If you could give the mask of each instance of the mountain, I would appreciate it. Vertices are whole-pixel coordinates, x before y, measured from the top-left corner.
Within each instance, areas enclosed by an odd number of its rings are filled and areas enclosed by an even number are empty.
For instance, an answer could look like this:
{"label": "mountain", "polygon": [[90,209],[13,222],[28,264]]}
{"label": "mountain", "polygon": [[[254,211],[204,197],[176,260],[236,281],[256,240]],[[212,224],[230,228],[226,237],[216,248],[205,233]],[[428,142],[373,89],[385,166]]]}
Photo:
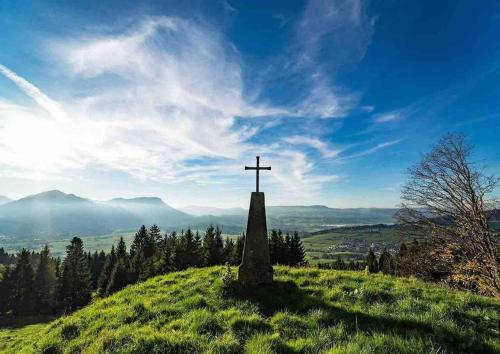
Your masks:
{"label": "mountain", "polygon": [[180,209],[188,214],[195,216],[203,216],[212,215],[210,216],[244,215],[247,213],[247,209],[241,208],[222,208],[202,206],[188,206]]}
{"label": "mountain", "polygon": [[85,308],[47,323],[26,326],[18,325],[0,330],[0,352],[9,353],[227,353],[422,353],[498,353],[499,344],[498,331],[499,300],[448,288],[414,279],[410,280],[381,274],[368,274],[358,271],[333,271],[314,268],[274,267],[275,283],[265,286],[243,288],[236,282],[226,282],[230,291],[225,291],[219,267],[195,268],[158,276],[128,287],[104,299],[97,298]]}
{"label": "mountain", "polygon": [[193,218],[192,216],[176,209],[164,203],[162,199],[154,197],[140,197],[131,199],[121,198],[116,198],[107,202],[108,205],[121,208],[133,214],[142,221],[140,222],[147,225],[156,224],[163,227],[181,225],[189,223]]}
{"label": "mountain", "polygon": [[7,203],[11,201],[11,199],[7,197],[3,196],[0,195],[0,205],[6,204]]}
{"label": "mountain", "polygon": [[[321,205],[313,205],[311,206],[268,206],[266,210],[268,222],[268,228],[279,228],[285,231],[316,231],[344,225],[387,224],[391,224],[395,222],[394,215],[397,209],[393,208],[331,208]],[[191,206],[182,209],[187,212],[191,211],[192,215],[198,215],[191,226],[196,227],[210,224],[221,225],[225,232],[236,233],[242,232],[246,224],[247,214],[247,210],[242,208],[224,209],[208,207],[203,207]]]}
{"label": "mountain", "polygon": [[[170,206],[157,197],[117,198],[104,202],[98,202],[54,190],[26,197],[0,205],[0,234],[20,238],[38,238],[45,239],[67,237],[73,235],[87,236],[92,235],[100,235],[117,231],[128,231],[135,230],[142,224],[148,225],[157,224],[162,228],[170,230],[191,227],[195,229],[204,229],[211,224],[220,226],[225,233],[238,234],[245,229],[247,218],[247,211],[242,208],[188,207],[181,211]],[[331,208],[320,205],[311,206],[269,206],[267,210],[268,228],[279,228],[285,231],[313,232],[341,225],[349,225],[393,223],[393,215],[396,209],[367,208],[363,209],[357,208],[345,209]]]}
{"label": "mountain", "polygon": [[115,230],[131,229],[139,226],[141,222],[139,218],[126,210],[99,203],[73,195],[54,190],[26,197],[0,206],[0,234],[19,237],[55,238],[73,235],[93,235],[109,233]]}

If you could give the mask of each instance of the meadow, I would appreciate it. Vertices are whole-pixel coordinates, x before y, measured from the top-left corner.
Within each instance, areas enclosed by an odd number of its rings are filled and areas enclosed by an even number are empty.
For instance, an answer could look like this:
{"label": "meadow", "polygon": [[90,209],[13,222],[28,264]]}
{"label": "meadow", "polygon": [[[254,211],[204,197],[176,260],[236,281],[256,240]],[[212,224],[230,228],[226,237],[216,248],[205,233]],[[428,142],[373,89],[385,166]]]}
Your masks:
{"label": "meadow", "polygon": [[500,352],[500,301],[427,283],[411,278],[397,278],[380,274],[367,274],[363,272],[323,270],[304,268],[275,267],[275,284],[263,287],[243,288],[233,281],[223,282],[224,268],[218,267],[191,269],[159,276],[129,287],[105,299],[96,299],[92,304],[73,314],[50,322],[29,327],[8,328],[0,329],[1,351],[7,353],[227,353],[393,353],[456,353],[460,352],[489,353]]}

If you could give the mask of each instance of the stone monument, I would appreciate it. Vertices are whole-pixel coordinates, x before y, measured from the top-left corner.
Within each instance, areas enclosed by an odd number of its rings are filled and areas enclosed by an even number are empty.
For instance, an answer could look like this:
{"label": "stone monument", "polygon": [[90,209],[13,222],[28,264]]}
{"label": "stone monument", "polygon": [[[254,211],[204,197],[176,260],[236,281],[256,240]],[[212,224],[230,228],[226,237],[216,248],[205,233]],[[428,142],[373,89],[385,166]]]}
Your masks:
{"label": "stone monument", "polygon": [[259,191],[259,170],[271,170],[271,167],[260,167],[259,162],[260,157],[257,155],[257,167],[251,167],[245,166],[245,170],[256,170],[256,192],[252,192],[251,197],[243,254],[242,259],[242,263],[239,267],[238,279],[242,284],[247,285],[269,284],[273,282],[273,269],[271,265],[267,235],[267,231],[264,193]]}

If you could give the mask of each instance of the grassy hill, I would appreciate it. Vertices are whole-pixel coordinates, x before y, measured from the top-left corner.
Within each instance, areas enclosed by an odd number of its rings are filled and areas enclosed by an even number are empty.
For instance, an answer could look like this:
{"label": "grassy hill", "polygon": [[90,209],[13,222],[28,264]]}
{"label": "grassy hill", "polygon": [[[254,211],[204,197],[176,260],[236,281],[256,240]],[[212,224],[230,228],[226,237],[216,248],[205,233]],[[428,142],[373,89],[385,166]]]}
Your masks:
{"label": "grassy hill", "polygon": [[423,283],[414,279],[399,279],[382,275],[366,275],[360,272],[318,270],[311,268],[295,269],[275,267],[276,283],[271,286],[245,290],[235,285],[231,296],[222,296],[221,266],[201,269],[193,269],[157,277],[125,289],[108,298],[96,301],[89,306],[69,316],[60,318],[48,324],[0,330],[0,351],[11,353],[43,352],[48,353],[164,353],[377,353],[500,352],[499,322],[500,301]]}

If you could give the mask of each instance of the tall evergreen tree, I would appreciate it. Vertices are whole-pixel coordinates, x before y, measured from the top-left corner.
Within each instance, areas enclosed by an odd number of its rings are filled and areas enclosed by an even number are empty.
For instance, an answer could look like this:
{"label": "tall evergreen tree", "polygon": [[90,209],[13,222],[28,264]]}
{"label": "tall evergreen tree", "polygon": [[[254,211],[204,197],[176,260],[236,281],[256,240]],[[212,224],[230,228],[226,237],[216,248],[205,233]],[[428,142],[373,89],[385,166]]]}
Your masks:
{"label": "tall evergreen tree", "polygon": [[245,233],[241,233],[243,234],[241,236],[237,238],[235,250],[235,254],[233,258],[234,258],[236,264],[238,265],[242,263],[242,259],[243,255],[245,238]]}
{"label": "tall evergreen tree", "polygon": [[40,257],[34,279],[35,305],[36,313],[41,314],[48,314],[53,310],[55,302],[55,291],[56,279],[55,268],[51,257],[50,256],[50,251],[47,244],[40,253]]}
{"label": "tall evergreen tree", "polygon": [[132,259],[139,250],[143,250],[145,246],[148,241],[148,233],[146,228],[145,225],[142,225],[139,230],[135,235],[134,238],[133,242],[129,251]]}
{"label": "tall evergreen tree", "polygon": [[224,252],[223,250],[224,258],[224,263],[228,263],[232,265],[236,265],[237,264],[234,258],[235,250],[235,242],[231,238],[227,237],[224,244]]}
{"label": "tall evergreen tree", "polygon": [[116,249],[116,257],[119,259],[127,259],[128,257],[125,241],[124,240],[121,236]]}
{"label": "tall evergreen tree", "polygon": [[62,263],[61,268],[61,275],[58,281],[58,301],[63,312],[70,312],[80,308],[88,304],[91,300],[91,295],[92,289],[91,284],[90,273],[86,257],[84,252],[82,239],[74,237],[67,248],[66,253],[66,257]]}
{"label": "tall evergreen tree", "polygon": [[[158,252],[157,251],[156,242],[143,224],[135,235],[133,243],[131,247],[131,266],[130,264],[131,272],[131,278],[132,282],[149,278],[157,273],[157,267],[154,259]],[[156,234],[156,227],[152,229]]]}
{"label": "tall evergreen tree", "polygon": [[100,275],[98,283],[98,290],[100,295],[105,295],[108,284],[111,278],[111,275],[115,266],[117,260],[114,245],[112,245],[110,253],[107,256],[104,264],[103,269]]}
{"label": "tall evergreen tree", "polygon": [[303,245],[301,240],[300,239],[298,232],[294,232],[293,236],[292,236],[290,241],[289,260],[289,264],[293,266],[298,265],[305,263],[305,253]]}
{"label": "tall evergreen tree", "polygon": [[374,273],[378,272],[378,263],[375,255],[372,249],[371,248],[368,254],[366,262],[367,264],[368,270],[370,273]]}
{"label": "tall evergreen tree", "polygon": [[215,265],[216,263],[215,246],[214,248],[215,240],[215,230],[212,224],[207,229],[203,237],[202,244],[204,260],[204,264],[208,266]]}
{"label": "tall evergreen tree", "polygon": [[11,283],[12,287],[11,294],[11,301],[13,315],[29,315],[33,313],[34,307],[34,285],[33,287],[34,272],[31,263],[31,256],[30,252],[23,248],[18,254],[16,258],[16,264],[11,276]]}
{"label": "tall evergreen tree", "polygon": [[6,315],[11,309],[12,290],[11,271],[10,266],[6,266],[5,270],[4,270],[2,278],[0,282],[0,314]]}
{"label": "tall evergreen tree", "polygon": [[215,231],[214,244],[214,254],[216,263],[214,264],[224,264],[224,244],[222,236],[222,230],[217,226]]}
{"label": "tall evergreen tree", "polygon": [[280,242],[277,230],[276,229],[272,229],[271,233],[271,237],[269,239],[269,248],[271,264],[277,264],[280,257],[279,252],[280,254]]}
{"label": "tall evergreen tree", "polygon": [[123,237],[120,237],[119,243],[118,243],[116,251],[116,261],[112,271],[108,282],[106,288],[106,293],[109,294],[113,293],[125,287],[130,282],[129,261],[125,243]]}
{"label": "tall evergreen tree", "polygon": [[194,238],[195,250],[194,260],[195,259],[196,267],[202,267],[204,264],[204,256],[202,243],[202,239],[198,231],[197,230]]}
{"label": "tall evergreen tree", "polygon": [[153,243],[154,242],[156,246],[157,247],[161,247],[163,242],[161,231],[158,225],[154,224],[149,229],[149,235]]}
{"label": "tall evergreen tree", "polygon": [[128,267],[124,258],[118,258],[110,277],[110,281],[108,282],[106,290],[106,294],[111,294],[117,291],[122,289],[129,284],[129,274]]}
{"label": "tall evergreen tree", "polygon": [[161,250],[162,251],[161,260],[160,267],[161,265],[161,272],[166,273],[175,270],[174,263],[174,256],[176,245],[177,240],[176,233],[172,232],[171,236],[165,233],[164,238],[164,244]]}
{"label": "tall evergreen tree", "polygon": [[99,279],[101,274],[103,270],[104,265],[106,261],[106,256],[105,252],[102,250],[99,252],[95,251],[93,255],[91,260],[90,267],[92,286],[93,289],[97,289],[99,286]]}

